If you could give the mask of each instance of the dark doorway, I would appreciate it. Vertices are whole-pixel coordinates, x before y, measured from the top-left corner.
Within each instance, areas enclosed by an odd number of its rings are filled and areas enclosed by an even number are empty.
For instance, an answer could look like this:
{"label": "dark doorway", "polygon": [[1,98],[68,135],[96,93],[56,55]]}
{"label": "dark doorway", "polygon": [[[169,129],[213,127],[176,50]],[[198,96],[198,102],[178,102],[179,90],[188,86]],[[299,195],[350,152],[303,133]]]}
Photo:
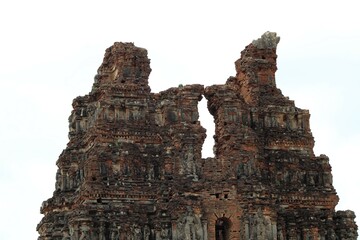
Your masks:
{"label": "dark doorway", "polygon": [[231,223],[229,219],[225,217],[221,217],[216,220],[215,228],[216,240],[229,240],[230,235],[230,231]]}

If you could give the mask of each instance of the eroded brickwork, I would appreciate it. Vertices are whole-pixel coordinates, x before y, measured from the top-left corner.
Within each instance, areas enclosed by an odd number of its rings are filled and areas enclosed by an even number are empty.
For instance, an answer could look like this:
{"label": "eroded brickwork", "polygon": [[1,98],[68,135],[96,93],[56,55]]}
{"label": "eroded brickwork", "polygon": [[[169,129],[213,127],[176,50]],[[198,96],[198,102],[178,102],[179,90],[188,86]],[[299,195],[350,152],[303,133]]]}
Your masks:
{"label": "eroded brickwork", "polygon": [[[158,93],[152,93],[148,84],[148,77],[151,71],[147,51],[130,43],[116,43],[106,51],[103,63],[98,70],[92,90],[88,95],[76,98],[73,103],[73,110],[69,119],[69,143],[57,161],[56,188],[52,197],[42,203],[41,212],[44,216],[37,228],[40,240],[67,239],[76,240],[101,239],[161,240],[165,239],[184,240],[275,239],[357,239],[357,231],[354,212],[349,211],[334,211],[339,198],[332,184],[331,166],[326,155],[315,156],[313,152],[314,143],[309,124],[310,112],[296,107],[292,101],[282,95],[275,82],[276,62],[276,49],[279,39],[276,34],[267,32],[259,39],[254,41],[243,50],[240,59],[236,61],[236,76],[229,78],[225,84],[206,87],[202,85],[191,85],[181,86]],[[197,106],[203,95],[207,99],[209,112],[214,116],[215,127],[215,157],[203,159],[200,152],[207,132],[200,124]]]}

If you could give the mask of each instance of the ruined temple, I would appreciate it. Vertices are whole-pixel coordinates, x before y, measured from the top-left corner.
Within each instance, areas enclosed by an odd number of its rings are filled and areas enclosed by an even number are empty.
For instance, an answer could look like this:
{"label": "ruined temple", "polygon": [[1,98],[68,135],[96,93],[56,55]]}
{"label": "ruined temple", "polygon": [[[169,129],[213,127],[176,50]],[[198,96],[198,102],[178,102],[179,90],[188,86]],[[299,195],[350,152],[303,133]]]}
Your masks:
{"label": "ruined temple", "polygon": [[[241,57],[235,62],[236,76],[229,77],[225,83],[206,87],[199,84],[175,87],[158,93],[152,93],[147,80],[151,71],[146,49],[137,47],[132,43],[116,43],[106,50],[103,62],[99,68],[90,94],[74,99],[72,112],[69,118],[69,142],[58,158],[55,189],[53,196],[42,204],[41,213],[45,215],[37,227],[40,240],[172,240],[287,239],[296,240],[321,239],[357,239],[357,230],[354,211],[334,211],[339,199],[332,183],[332,175],[328,157],[324,155],[316,156],[313,151],[314,141],[309,124],[310,112],[299,108],[276,87],[275,79],[278,37],[273,33],[268,32],[248,45],[241,53]],[[198,103],[204,96],[207,101],[208,109],[214,118],[215,126],[214,158],[202,158],[201,153],[206,131],[199,121]]]}

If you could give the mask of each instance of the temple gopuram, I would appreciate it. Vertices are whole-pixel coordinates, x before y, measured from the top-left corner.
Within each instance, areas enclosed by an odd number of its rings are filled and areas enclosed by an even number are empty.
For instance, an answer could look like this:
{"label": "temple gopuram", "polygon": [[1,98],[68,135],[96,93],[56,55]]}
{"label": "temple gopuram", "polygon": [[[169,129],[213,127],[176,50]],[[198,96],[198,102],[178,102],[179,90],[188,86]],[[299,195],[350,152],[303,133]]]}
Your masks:
{"label": "temple gopuram", "polygon": [[[147,80],[151,71],[146,49],[137,47],[132,43],[116,43],[106,50],[103,62],[98,70],[90,94],[74,99],[72,112],[69,118],[69,142],[58,158],[55,189],[52,197],[42,203],[41,212],[44,216],[37,228],[39,235],[38,240],[238,240],[338,240],[356,240],[358,235],[354,211],[335,211],[339,199],[333,185],[329,159],[326,155],[314,156],[314,141],[309,124],[310,111],[299,108],[276,87],[275,77],[277,56],[276,49],[280,39],[275,33],[267,32],[249,44],[241,53],[241,57],[235,62],[236,76],[229,77],[225,83],[205,87],[199,84],[174,87],[158,93],[152,93]],[[201,151],[207,133],[199,121],[198,103],[204,97],[215,124],[214,158],[202,158]]]}

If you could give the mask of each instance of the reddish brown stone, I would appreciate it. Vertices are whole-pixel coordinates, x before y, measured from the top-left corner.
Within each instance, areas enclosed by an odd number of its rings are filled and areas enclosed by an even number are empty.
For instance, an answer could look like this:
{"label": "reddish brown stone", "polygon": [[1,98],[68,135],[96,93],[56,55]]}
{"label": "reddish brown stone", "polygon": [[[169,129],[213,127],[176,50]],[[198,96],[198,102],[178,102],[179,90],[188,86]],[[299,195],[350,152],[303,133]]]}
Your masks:
{"label": "reddish brown stone", "polygon": [[[276,88],[275,80],[276,64],[276,47],[279,40],[275,33],[265,33],[262,37],[247,46],[235,64],[237,72],[236,77],[230,77],[225,84],[206,87],[199,85],[178,86],[156,94],[151,92],[148,83],[148,77],[151,71],[146,49],[136,47],[131,43],[116,43],[107,50],[91,92],[86,96],[76,98],[73,103],[73,110],[69,119],[69,143],[57,161],[56,188],[52,197],[43,203],[41,210],[44,216],[37,228],[41,239],[85,239],[142,239],[146,240],[175,239],[209,240],[223,239],[357,239],[357,229],[352,211],[334,212],[338,197],[332,183],[331,165],[325,155],[315,156],[313,152],[314,142],[309,125],[310,112],[298,108]],[[208,102],[208,108],[215,120],[215,158],[201,159],[201,150],[206,134],[199,122],[198,103],[204,95]]]}

